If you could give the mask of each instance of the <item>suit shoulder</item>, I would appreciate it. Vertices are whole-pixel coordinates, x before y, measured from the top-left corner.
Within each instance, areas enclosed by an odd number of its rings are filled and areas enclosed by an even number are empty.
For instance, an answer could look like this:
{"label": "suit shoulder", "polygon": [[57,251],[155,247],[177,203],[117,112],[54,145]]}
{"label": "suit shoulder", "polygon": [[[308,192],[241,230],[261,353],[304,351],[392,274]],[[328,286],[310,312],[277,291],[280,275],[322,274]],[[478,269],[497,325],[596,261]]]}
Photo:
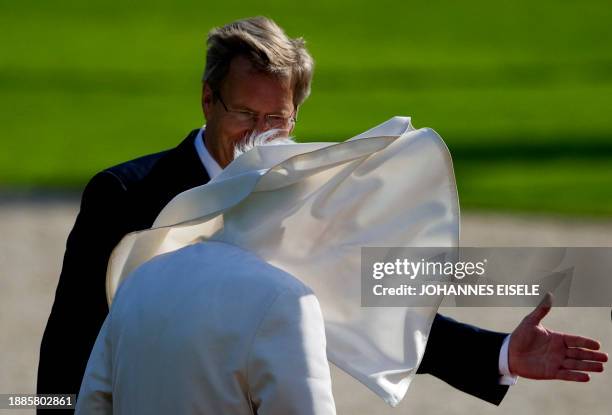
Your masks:
{"label": "suit shoulder", "polygon": [[102,173],[113,176],[121,183],[125,191],[149,176],[159,165],[164,164],[163,160],[175,157],[169,157],[174,153],[175,156],[180,153],[184,149],[191,149],[193,146],[193,139],[200,129],[195,129],[190,132],[184,140],[180,143],[178,147],[139,157],[116,165],[105,169]]}
{"label": "suit shoulder", "polygon": [[87,183],[82,194],[82,204],[86,201],[102,198],[108,199],[111,196],[119,197],[120,195],[125,194],[132,185],[146,177],[154,166],[168,151],[164,151],[157,153],[148,155],[137,158],[100,171],[93,176]]}
{"label": "suit shoulder", "polygon": [[171,150],[163,151],[143,156],[121,163],[103,170],[101,173],[113,176],[122,184],[125,189],[129,188],[132,184],[141,180],[149,174],[154,167],[164,156],[168,154]]}

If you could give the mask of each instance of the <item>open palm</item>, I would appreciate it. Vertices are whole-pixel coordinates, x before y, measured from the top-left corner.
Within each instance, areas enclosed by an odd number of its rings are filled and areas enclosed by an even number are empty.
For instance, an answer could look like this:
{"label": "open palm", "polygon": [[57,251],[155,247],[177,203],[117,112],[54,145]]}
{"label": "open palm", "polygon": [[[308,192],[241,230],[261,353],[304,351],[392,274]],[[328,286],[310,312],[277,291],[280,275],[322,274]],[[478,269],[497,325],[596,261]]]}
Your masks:
{"label": "open palm", "polygon": [[552,296],[548,293],[541,303],[527,316],[523,320],[511,335],[509,347],[509,368],[512,373],[522,377],[534,379],[554,379],[582,382],[589,381],[589,376],[586,372],[603,372],[603,362],[607,362],[607,354],[598,351],[600,346],[598,342],[589,338],[551,331],[542,326],[541,321],[551,309],[552,303]]}

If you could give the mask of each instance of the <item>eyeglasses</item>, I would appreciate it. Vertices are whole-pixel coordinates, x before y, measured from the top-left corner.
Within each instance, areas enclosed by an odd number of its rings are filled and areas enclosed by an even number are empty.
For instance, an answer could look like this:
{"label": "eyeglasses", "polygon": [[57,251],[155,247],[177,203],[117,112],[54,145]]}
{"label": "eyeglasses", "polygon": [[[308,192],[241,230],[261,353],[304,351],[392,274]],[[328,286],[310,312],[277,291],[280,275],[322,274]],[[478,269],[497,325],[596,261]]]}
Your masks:
{"label": "eyeglasses", "polygon": [[[244,127],[253,128],[257,123],[260,114],[249,111],[229,109],[218,92],[214,92],[214,96],[219,100],[227,113],[231,115],[235,123]],[[267,129],[273,129],[290,130],[295,124],[297,120],[297,115],[295,111],[292,115],[288,117],[274,114],[264,115],[264,124]]]}

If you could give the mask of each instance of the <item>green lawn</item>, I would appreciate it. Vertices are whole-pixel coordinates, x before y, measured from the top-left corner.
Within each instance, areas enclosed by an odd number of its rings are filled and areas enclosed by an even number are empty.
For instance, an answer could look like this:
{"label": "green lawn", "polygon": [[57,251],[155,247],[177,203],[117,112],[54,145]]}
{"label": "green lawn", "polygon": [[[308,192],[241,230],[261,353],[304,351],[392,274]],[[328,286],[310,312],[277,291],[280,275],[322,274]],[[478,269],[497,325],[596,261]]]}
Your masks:
{"label": "green lawn", "polygon": [[204,64],[205,34],[212,27],[241,17],[263,13],[275,19],[293,36],[304,35],[317,62],[312,95],[301,110],[296,136],[305,140],[341,140],[396,115],[412,115],[415,127],[431,126],[442,135],[453,153],[463,208],[547,212],[576,215],[612,215],[612,7],[609,1],[518,1],[506,2],[466,1],[399,2],[395,1],[310,2],[228,1],[217,3],[188,0],[172,1],[0,1],[0,187],[79,187],[98,169],[136,156],[176,145],[189,130],[204,123],[199,106],[200,75]]}

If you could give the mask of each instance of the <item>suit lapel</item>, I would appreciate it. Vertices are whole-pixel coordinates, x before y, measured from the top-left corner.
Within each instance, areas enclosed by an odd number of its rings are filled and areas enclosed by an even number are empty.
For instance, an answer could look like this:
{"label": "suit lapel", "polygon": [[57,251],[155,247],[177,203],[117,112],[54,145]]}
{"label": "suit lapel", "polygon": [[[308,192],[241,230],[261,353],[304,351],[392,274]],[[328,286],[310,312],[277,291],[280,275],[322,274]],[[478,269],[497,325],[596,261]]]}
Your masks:
{"label": "suit lapel", "polygon": [[144,229],[149,228],[163,207],[178,194],[184,191],[207,183],[210,179],[195,149],[194,141],[200,129],[196,129],[191,132],[177,147],[169,151],[158,161],[149,174],[138,186],[133,193],[134,219],[134,223],[138,224],[138,229]]}

